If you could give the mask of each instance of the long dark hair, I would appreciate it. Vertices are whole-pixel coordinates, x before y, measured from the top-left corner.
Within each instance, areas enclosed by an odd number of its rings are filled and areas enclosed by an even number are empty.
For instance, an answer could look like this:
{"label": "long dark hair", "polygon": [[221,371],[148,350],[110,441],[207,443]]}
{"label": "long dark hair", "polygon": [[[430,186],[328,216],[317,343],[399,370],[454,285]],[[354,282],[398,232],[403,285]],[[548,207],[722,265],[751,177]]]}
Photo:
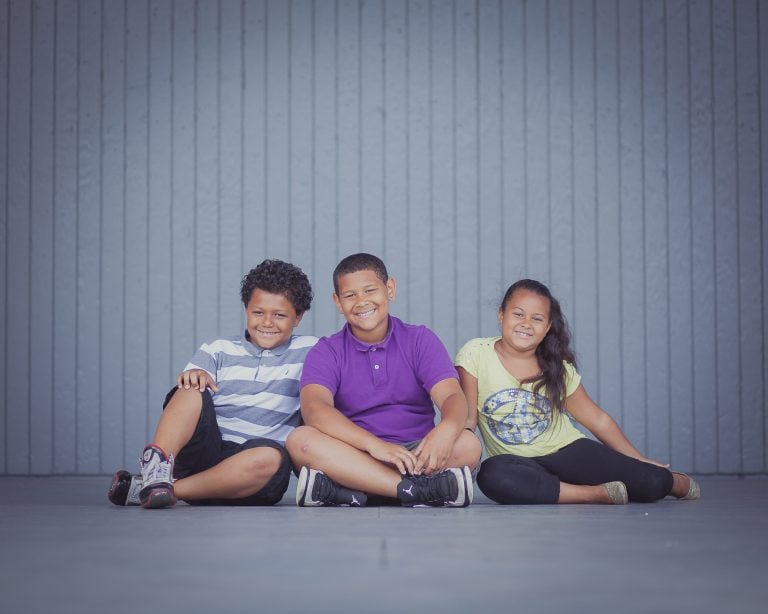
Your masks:
{"label": "long dark hair", "polygon": [[521,383],[527,383],[536,382],[532,390],[537,393],[544,387],[544,395],[550,402],[553,408],[560,412],[564,411],[566,392],[566,372],[563,361],[569,362],[576,368],[576,358],[571,346],[571,334],[565,317],[562,312],[559,302],[552,295],[547,287],[540,282],[530,279],[523,279],[516,282],[507,289],[499,309],[502,313],[513,294],[518,290],[527,290],[547,299],[550,305],[550,329],[540,344],[536,347],[535,354],[541,370],[540,374]]}

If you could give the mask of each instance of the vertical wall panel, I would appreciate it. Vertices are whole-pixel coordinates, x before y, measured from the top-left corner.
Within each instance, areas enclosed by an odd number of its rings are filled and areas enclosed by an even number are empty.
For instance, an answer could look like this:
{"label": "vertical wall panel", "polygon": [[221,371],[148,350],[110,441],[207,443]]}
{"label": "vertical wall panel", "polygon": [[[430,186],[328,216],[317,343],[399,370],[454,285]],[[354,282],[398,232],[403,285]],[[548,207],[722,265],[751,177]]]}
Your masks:
{"label": "vertical wall panel", "polygon": [[[171,210],[172,222],[170,234],[172,266],[171,289],[171,303],[173,307],[173,316],[171,320],[171,354],[172,370],[174,375],[181,371],[197,347],[205,340],[197,336],[195,321],[196,306],[195,299],[195,287],[199,280],[211,285],[211,280],[201,280],[194,274],[196,249],[195,234],[195,120],[195,32],[196,16],[194,4],[177,2],[173,5],[171,41],[172,45],[171,136]],[[162,399],[150,399],[150,415],[154,420],[159,412]]]}
{"label": "vertical wall panel", "polygon": [[695,367],[693,393],[694,429],[694,468],[698,471],[717,472],[717,379],[715,328],[715,286],[714,263],[715,259],[714,192],[714,152],[713,77],[712,18],[710,3],[702,0],[691,4],[689,12],[690,20],[690,63],[691,186],[693,325],[693,358]]}
{"label": "vertical wall panel", "polygon": [[666,54],[667,157],[666,186],[669,224],[666,237],[669,256],[669,270],[667,275],[669,307],[669,336],[666,343],[669,353],[669,372],[665,377],[669,382],[669,407],[670,417],[669,440],[670,451],[666,461],[683,471],[691,471],[693,467],[693,380],[694,358],[692,340],[692,253],[690,135],[690,114],[688,65],[689,61],[688,6],[685,0],[678,0],[666,4]]}
{"label": "vertical wall panel", "polygon": [[[393,314],[434,327],[452,353],[470,337],[497,333],[496,304],[508,284],[525,275],[550,283],[572,324],[585,386],[644,452],[683,470],[710,473],[765,473],[767,428],[765,405],[767,225],[763,193],[768,42],[763,3],[752,0],[615,0],[526,2],[522,0],[218,0],[209,2],[0,0],[0,275],[3,279],[0,380],[3,385],[0,473],[108,473],[133,460],[155,428],[163,393],[198,345],[213,335],[235,333],[242,323],[237,287],[244,272],[266,257],[289,259],[306,270],[316,291],[315,304],[300,330],[321,335],[336,331],[342,322],[330,299],[332,270],[340,257],[362,249],[382,255],[400,284]],[[51,361],[32,364],[32,348],[52,343]]]}
{"label": "vertical wall panel", "polygon": [[[31,258],[30,277],[33,281],[30,306],[30,344],[32,348],[50,347],[53,330],[53,297],[51,291],[53,280],[53,156],[54,101],[53,88],[55,29],[55,13],[51,1],[33,4],[32,92],[31,176],[36,177],[31,186],[30,216],[35,222],[31,225],[30,250]],[[35,474],[51,474],[53,467],[53,419],[54,393],[52,385],[53,375],[53,358],[49,351],[35,360],[35,375],[30,390],[30,471]]]}
{"label": "vertical wall panel", "polygon": [[[383,258],[386,237],[384,224],[385,212],[383,205],[383,34],[382,26],[383,8],[381,0],[363,0],[360,5],[359,26],[360,48],[359,118],[360,140],[359,150],[360,178],[360,189],[361,247],[366,251]],[[395,262],[387,262],[387,267],[392,267]]]}
{"label": "vertical wall panel", "polygon": [[302,322],[300,331],[311,335],[315,331],[313,311],[319,301],[328,302],[327,292],[318,297],[316,285],[318,280],[312,278],[314,209],[313,204],[313,139],[312,110],[314,101],[312,93],[313,77],[312,65],[313,61],[312,45],[313,13],[311,0],[297,0],[291,3],[290,26],[291,55],[290,110],[290,204],[291,218],[290,229],[291,261],[301,268],[310,278],[316,298],[313,308]]}
{"label": "vertical wall panel", "polygon": [[621,321],[622,425],[628,437],[642,450],[647,450],[647,429],[645,371],[646,357],[645,336],[644,275],[645,263],[644,242],[643,125],[644,117],[642,81],[643,66],[642,43],[643,3],[633,0],[619,2],[619,79],[620,209],[620,255]]}
{"label": "vertical wall panel", "polygon": [[740,331],[738,341],[741,367],[739,376],[741,437],[738,447],[741,451],[740,470],[748,472],[760,471],[763,466],[763,424],[765,412],[762,376],[765,372],[763,337],[761,266],[761,227],[760,152],[759,133],[760,129],[759,88],[759,53],[757,23],[757,7],[754,3],[738,2],[736,6],[735,25],[737,137],[738,250],[737,263]]}
{"label": "vertical wall panel", "polygon": [[[573,96],[571,42],[572,8],[569,4],[550,2],[548,11],[547,36],[548,111],[547,130],[548,203],[548,246],[550,265],[548,276],[553,291],[567,313],[574,314],[574,182],[573,173],[574,148],[573,137]],[[582,333],[588,334],[586,324]]]}
{"label": "vertical wall panel", "polygon": [[475,5],[458,3],[454,8],[455,34],[454,67],[455,109],[455,222],[453,239],[449,240],[450,260],[454,263],[455,271],[453,338],[448,346],[449,352],[453,354],[466,339],[456,337],[460,330],[462,337],[468,337],[478,330],[479,310],[473,307],[479,302],[479,255],[480,250],[478,186],[479,176],[478,156],[479,138],[479,101],[478,14]]}
{"label": "vertical wall panel", "polygon": [[30,263],[31,134],[32,6],[29,2],[11,1],[10,14],[9,59],[8,87],[10,92],[8,108],[8,141],[13,144],[14,153],[8,157],[7,218],[7,268],[6,279],[8,298],[6,310],[6,369],[8,385],[5,390],[4,405],[13,409],[7,413],[5,446],[8,472],[13,473],[27,473],[30,468],[30,413],[15,408],[29,408],[32,377],[30,370],[30,298],[31,294]]}
{"label": "vertical wall panel", "polygon": [[289,68],[290,64],[289,27],[289,4],[281,0],[268,0],[266,11],[266,195],[267,201],[266,216],[267,236],[266,241],[267,257],[289,260],[291,247],[290,243],[289,166],[289,107],[286,103],[290,94]]}
{"label": "vertical wall panel", "polygon": [[768,442],[768,412],[764,409],[768,406],[768,345],[768,218],[765,201],[768,184],[768,126],[766,120],[768,116],[768,7],[758,2],[759,50],[759,62],[760,72],[758,76],[760,84],[759,90],[760,112],[760,174],[761,228],[761,248],[762,254],[761,267],[762,295],[761,299],[762,311],[763,340],[762,345],[762,383],[763,397],[759,406],[764,408],[762,417],[763,423],[763,471],[768,471],[768,454],[765,447]]}
{"label": "vertical wall panel", "polygon": [[54,142],[55,160],[54,214],[54,281],[53,288],[54,310],[54,327],[53,344],[54,370],[53,387],[56,392],[56,405],[54,409],[54,473],[76,473],[76,433],[77,417],[76,382],[77,364],[76,309],[77,293],[73,291],[76,282],[78,171],[77,163],[78,87],[78,1],[56,3],[55,102]]}
{"label": "vertical wall panel", "polygon": [[741,456],[739,448],[741,427],[740,410],[740,375],[739,344],[740,310],[738,280],[739,205],[737,151],[738,110],[736,105],[735,42],[734,6],[726,3],[713,3],[713,54],[714,120],[715,276],[717,388],[718,466],[719,471],[733,472],[741,470]]}
{"label": "vertical wall panel", "polygon": [[126,118],[125,143],[125,261],[124,292],[127,307],[125,317],[125,384],[126,388],[125,407],[125,447],[129,458],[140,452],[154,428],[157,415],[156,400],[149,397],[148,327],[148,273],[150,265],[148,258],[148,173],[148,103],[149,59],[148,55],[149,23],[148,1],[126,2],[125,110]]}
{"label": "vertical wall panel", "polygon": [[100,85],[101,63],[101,7],[98,0],[80,2],[79,36],[78,119],[77,287],[77,466],[78,472],[95,473],[99,470],[99,407],[101,379],[99,343],[100,289],[98,284],[91,281],[100,279],[100,261],[93,256],[100,253],[101,177],[101,90]]}
{"label": "vertical wall panel", "polygon": [[430,208],[433,181],[431,160],[432,148],[431,133],[433,129],[430,102],[433,96],[432,71],[430,60],[430,48],[432,43],[431,6],[428,0],[416,0],[407,4],[407,93],[407,113],[408,215],[408,270],[404,271],[398,301],[407,305],[407,318],[412,323],[425,324],[431,321],[432,301],[431,285],[433,276],[433,261],[431,250],[433,229]]}
{"label": "vertical wall panel", "polygon": [[147,382],[149,435],[153,434],[161,404],[182,365],[173,365],[171,361],[171,339],[172,301],[171,280],[174,274],[172,263],[172,245],[167,239],[172,222],[171,208],[172,146],[171,134],[172,120],[172,53],[172,5],[158,0],[151,0],[149,6],[148,61],[149,80],[148,85],[148,178],[148,347],[146,359],[148,364]]}
{"label": "vertical wall panel", "polygon": [[[471,337],[491,335],[498,329],[496,307],[508,280],[503,278],[504,263],[504,245],[509,238],[500,222],[503,218],[503,211],[513,205],[505,201],[503,163],[503,114],[504,110],[502,62],[504,39],[503,4],[492,0],[484,0],[479,5],[477,34],[478,42],[478,88],[477,99],[478,111],[477,194],[478,222],[474,236],[466,236],[478,245],[478,282],[476,286],[476,296],[465,296],[465,292],[460,286],[459,293],[463,300],[458,309],[475,315],[474,328],[467,329],[460,327],[457,342],[459,347]],[[458,251],[459,260],[463,259],[463,251]]]}
{"label": "vertical wall panel", "polygon": [[126,298],[124,293],[123,274],[125,267],[125,88],[125,2],[111,2],[104,5],[102,16],[102,62],[103,78],[101,96],[101,146],[103,158],[101,168],[101,226],[100,281],[102,314],[99,333],[102,381],[100,399],[101,412],[100,451],[101,470],[106,473],[124,466],[134,470],[139,450],[126,450],[124,438],[125,426],[125,331]]}
{"label": "vertical wall panel", "polygon": [[[3,322],[0,326],[0,385],[3,391],[7,391],[7,305],[9,300],[7,283],[8,235],[8,167],[10,143],[8,139],[9,133],[9,84],[8,80],[10,63],[9,51],[10,31],[10,0],[0,0],[0,39],[5,43],[0,45],[0,197],[2,201],[0,208],[0,235],[2,242],[0,249],[0,318]],[[3,402],[0,418],[0,441],[2,445],[2,454],[0,454],[0,473],[7,473],[7,432],[8,404]],[[3,401],[5,401],[5,393],[3,393]]]}
{"label": "vertical wall panel", "polygon": [[231,335],[239,333],[243,322],[243,311],[240,299],[239,284],[246,270],[242,270],[243,254],[242,214],[243,210],[242,187],[242,164],[243,100],[242,77],[243,68],[242,13],[242,3],[238,0],[222,0],[220,5],[219,64],[218,71],[220,83],[219,101],[217,107],[220,127],[218,132],[220,169],[219,196],[219,224],[220,240],[217,277],[218,283],[218,321],[216,335]]}
{"label": "vertical wall panel", "polygon": [[337,106],[337,180],[338,191],[336,205],[338,236],[337,241],[338,259],[362,250],[361,241],[362,237],[360,156],[361,150],[360,86],[362,73],[360,51],[361,38],[360,27],[360,4],[353,0],[338,0],[336,20]]}
{"label": "vertical wall panel", "polygon": [[539,280],[547,284],[551,283],[551,262],[548,241],[550,234],[550,175],[548,161],[549,125],[548,121],[550,96],[548,84],[549,51],[548,47],[549,37],[547,16],[550,2],[537,2],[523,4],[524,34],[524,84],[525,106],[524,111],[525,133],[525,233],[524,248],[526,276]]}
{"label": "vertical wall panel", "polygon": [[407,183],[410,164],[404,152],[408,151],[407,113],[408,105],[408,79],[407,30],[408,1],[404,0],[387,1],[382,4],[384,24],[383,43],[383,98],[382,102],[384,165],[383,186],[383,208],[386,213],[383,217],[383,232],[385,240],[383,257],[389,271],[400,283],[400,296],[392,307],[393,313],[406,320],[410,319],[407,308],[409,298],[408,275],[408,243],[409,231],[408,214],[409,208]]}
{"label": "vertical wall panel", "polygon": [[[526,210],[527,179],[526,170],[526,126],[525,122],[526,96],[526,55],[525,51],[526,31],[524,2],[520,0],[502,3],[502,97],[503,104],[501,122],[502,146],[502,199],[501,226],[503,230],[502,261],[501,276],[502,292],[516,280],[528,275],[526,264],[527,247]],[[488,334],[498,334],[497,324]]]}
{"label": "vertical wall panel", "polygon": [[597,311],[600,324],[598,332],[598,370],[596,399],[616,420],[623,421],[623,392],[622,369],[620,241],[620,192],[621,188],[620,157],[619,38],[618,6],[610,0],[599,0],[596,4],[595,18],[596,128],[596,166],[597,268],[598,280]]}
{"label": "vertical wall panel", "polygon": [[647,444],[644,450],[651,458],[669,459],[669,441],[670,410],[669,403],[669,354],[668,247],[667,158],[667,129],[669,125],[664,102],[666,85],[664,4],[662,0],[651,0],[642,3],[642,47],[643,161],[644,263],[643,295],[644,299],[645,367],[645,404],[636,406],[633,411],[645,411],[647,418]]}
{"label": "vertical wall panel", "polygon": [[339,256],[336,204],[339,192],[338,187],[336,137],[338,126],[336,82],[338,78],[336,63],[336,3],[316,2],[314,6],[313,45],[314,57],[313,140],[315,152],[313,174],[315,218],[314,237],[314,263],[312,279],[316,299],[313,304],[315,335],[327,335],[335,329],[340,321],[331,298],[333,291],[331,275]]}
{"label": "vertical wall panel", "polygon": [[[218,335],[219,314],[218,281],[221,235],[220,196],[221,179],[220,174],[220,128],[218,107],[220,99],[220,14],[218,1],[196,2],[195,43],[195,140],[194,144],[195,166],[194,176],[195,194],[195,279],[194,283],[195,327],[198,343]],[[281,202],[280,209],[285,209],[285,202]]]}
{"label": "vertical wall panel", "polygon": [[[456,136],[457,117],[456,108],[457,93],[456,88],[456,24],[453,4],[445,0],[433,0],[431,12],[431,51],[430,55],[431,85],[431,150],[430,154],[432,183],[431,202],[423,204],[431,210],[433,265],[431,283],[432,308],[428,321],[448,348],[455,348],[456,272],[455,248],[456,226],[457,149]],[[442,152],[438,158],[435,152]]]}
{"label": "vertical wall panel", "polygon": [[597,95],[595,90],[599,82],[596,78],[595,16],[594,5],[586,3],[574,3],[571,16],[572,28],[570,39],[573,69],[572,76],[572,123],[569,128],[573,135],[571,156],[573,191],[573,217],[571,228],[573,247],[573,258],[566,268],[573,282],[573,300],[567,312],[574,336],[575,347],[583,383],[590,394],[596,398],[599,393],[598,378],[599,371],[598,358],[600,323],[595,305],[598,291],[597,193],[596,188],[597,168],[596,113]]}

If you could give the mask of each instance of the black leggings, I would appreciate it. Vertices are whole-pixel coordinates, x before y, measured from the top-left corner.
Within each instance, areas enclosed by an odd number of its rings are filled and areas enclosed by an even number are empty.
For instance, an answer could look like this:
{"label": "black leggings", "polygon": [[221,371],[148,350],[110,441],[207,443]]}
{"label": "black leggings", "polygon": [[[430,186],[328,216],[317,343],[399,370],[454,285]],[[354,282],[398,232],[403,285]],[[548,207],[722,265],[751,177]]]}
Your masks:
{"label": "black leggings", "polygon": [[673,481],[672,473],[667,469],[631,458],[590,439],[582,438],[549,455],[529,458],[506,454],[490,457],[482,463],[477,479],[478,486],[487,497],[500,504],[541,504],[558,503],[561,481],[576,485],[595,485],[613,481],[622,481],[626,485],[630,501],[641,502],[652,502],[663,498],[671,492]]}

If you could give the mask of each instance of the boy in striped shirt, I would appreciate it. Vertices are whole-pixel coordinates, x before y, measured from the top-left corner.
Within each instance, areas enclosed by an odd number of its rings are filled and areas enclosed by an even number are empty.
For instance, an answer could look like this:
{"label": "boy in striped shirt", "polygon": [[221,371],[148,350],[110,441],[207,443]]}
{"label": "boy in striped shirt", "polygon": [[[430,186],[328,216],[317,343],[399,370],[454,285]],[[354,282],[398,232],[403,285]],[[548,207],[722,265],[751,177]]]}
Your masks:
{"label": "boy in striped shirt", "polygon": [[297,266],[277,260],[265,260],[246,275],[241,284],[241,299],[245,309],[246,331],[237,337],[214,339],[202,345],[177,379],[177,386],[168,393],[153,441],[144,448],[140,461],[141,476],[133,476],[126,470],[118,471],[113,478],[108,497],[116,505],[140,504],[143,508],[159,508],[171,506],[181,499],[191,504],[226,505],[272,505],[280,500],[287,489],[291,470],[290,459],[284,448],[286,437],[300,423],[299,383],[305,357],[316,341],[316,337],[293,335],[294,330],[311,304],[312,290],[306,275]]}

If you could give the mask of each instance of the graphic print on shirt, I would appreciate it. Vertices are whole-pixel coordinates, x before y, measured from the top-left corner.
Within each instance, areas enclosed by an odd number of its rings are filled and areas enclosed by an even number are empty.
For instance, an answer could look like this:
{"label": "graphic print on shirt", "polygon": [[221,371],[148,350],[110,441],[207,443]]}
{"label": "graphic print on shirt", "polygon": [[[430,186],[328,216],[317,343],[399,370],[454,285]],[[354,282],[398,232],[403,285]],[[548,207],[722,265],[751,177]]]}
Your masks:
{"label": "graphic print on shirt", "polygon": [[501,442],[513,445],[530,443],[545,431],[550,425],[552,413],[550,401],[545,397],[534,392],[518,388],[508,388],[495,393],[486,399],[481,410],[492,434]]}

